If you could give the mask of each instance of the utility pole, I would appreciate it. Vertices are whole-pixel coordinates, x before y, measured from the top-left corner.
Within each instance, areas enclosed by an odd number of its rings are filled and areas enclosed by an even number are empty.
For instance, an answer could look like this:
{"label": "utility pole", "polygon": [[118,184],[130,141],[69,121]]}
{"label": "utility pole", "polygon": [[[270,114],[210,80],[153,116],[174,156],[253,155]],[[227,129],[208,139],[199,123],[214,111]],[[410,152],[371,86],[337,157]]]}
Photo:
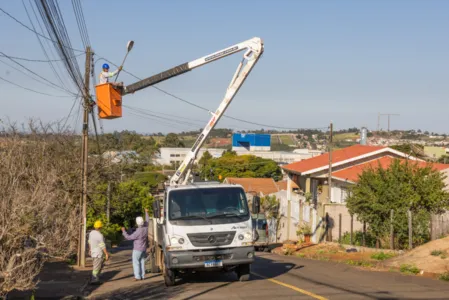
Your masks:
{"label": "utility pole", "polygon": [[86,244],[86,227],[87,219],[86,221],[87,207],[87,181],[88,159],[88,126],[90,107],[90,90],[89,92],[91,61],[91,48],[87,46],[86,51],[85,78],[84,89],[84,104],[82,136],[82,196],[81,198],[82,208],[79,245],[78,256],[78,265],[85,268]]}
{"label": "utility pole", "polygon": [[[388,115],[388,132],[390,132],[390,117],[393,116],[399,116],[399,114],[395,114],[387,113],[383,114],[379,113],[378,116],[378,128],[379,126],[380,120],[380,116],[386,115],[387,117]],[[379,131],[379,128],[378,129]]]}
{"label": "utility pole", "polygon": [[330,126],[329,145],[329,162],[328,185],[328,198],[330,204],[331,202],[332,184],[332,152],[333,134],[333,124],[331,121]]}
{"label": "utility pole", "polygon": [[107,221],[109,224],[110,220],[110,209],[111,193],[111,183],[109,180],[107,190],[107,206],[106,215]]}
{"label": "utility pole", "polygon": [[378,133],[380,130],[380,118],[381,114],[379,112],[378,115],[377,129]]}

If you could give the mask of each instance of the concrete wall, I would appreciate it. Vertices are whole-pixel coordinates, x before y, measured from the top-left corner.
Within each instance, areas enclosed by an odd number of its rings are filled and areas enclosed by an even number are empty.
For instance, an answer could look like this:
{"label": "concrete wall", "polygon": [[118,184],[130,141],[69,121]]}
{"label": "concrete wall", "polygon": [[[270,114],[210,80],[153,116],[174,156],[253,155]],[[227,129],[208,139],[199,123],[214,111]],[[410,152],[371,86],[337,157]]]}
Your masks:
{"label": "concrete wall", "polygon": [[445,212],[444,214],[438,215],[432,215],[431,220],[431,239],[433,240],[438,239],[448,234],[449,234],[449,212]]}
{"label": "concrete wall", "polygon": [[270,194],[276,196],[279,202],[279,214],[280,218],[279,223],[279,227],[277,235],[277,242],[282,242],[288,240],[297,240],[296,232],[299,221],[300,214],[299,203],[304,200],[304,197],[294,193],[291,194],[290,211],[290,234],[288,234],[288,210],[289,208],[287,196],[287,191],[281,191],[276,193]]}
{"label": "concrete wall", "polygon": [[[280,151],[257,151],[237,150],[237,155],[248,155],[248,154],[267,159],[271,159],[275,161],[280,164],[291,163],[305,159],[310,158],[312,154],[297,153]],[[187,154],[190,150],[190,148],[169,148],[162,147],[160,150],[160,157],[156,159],[156,163],[164,165],[169,165],[173,162],[182,162]],[[197,158],[197,162],[200,159],[205,151],[209,151],[212,156],[216,158],[221,156],[225,149],[215,148],[200,148]]]}
{"label": "concrete wall", "polygon": [[[330,234],[328,235],[332,241],[337,241],[339,237],[340,227],[339,220],[339,216],[341,213],[341,235],[343,236],[345,232],[350,232],[351,226],[351,217],[345,204],[328,204],[324,206],[324,215],[328,214],[329,218],[329,228]],[[360,231],[363,229],[363,224],[357,220],[356,216],[354,216],[353,221],[353,232]]]}

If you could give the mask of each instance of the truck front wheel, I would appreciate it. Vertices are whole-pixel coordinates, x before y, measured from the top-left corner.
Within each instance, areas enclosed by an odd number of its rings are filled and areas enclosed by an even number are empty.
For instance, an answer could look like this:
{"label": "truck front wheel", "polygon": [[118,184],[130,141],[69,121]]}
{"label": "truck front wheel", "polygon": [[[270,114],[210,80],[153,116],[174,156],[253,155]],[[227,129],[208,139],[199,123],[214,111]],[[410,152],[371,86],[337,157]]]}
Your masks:
{"label": "truck front wheel", "polygon": [[165,284],[167,287],[174,286],[175,284],[175,272],[164,267],[164,280]]}
{"label": "truck front wheel", "polygon": [[174,286],[176,282],[175,273],[175,272],[167,268],[167,267],[164,260],[164,255],[162,251],[161,252],[160,258],[161,257],[160,265],[162,269],[162,274],[164,278],[164,282],[167,287]]}
{"label": "truck front wheel", "polygon": [[239,281],[248,281],[250,278],[250,264],[245,264],[243,265],[239,265],[236,269],[237,276]]}

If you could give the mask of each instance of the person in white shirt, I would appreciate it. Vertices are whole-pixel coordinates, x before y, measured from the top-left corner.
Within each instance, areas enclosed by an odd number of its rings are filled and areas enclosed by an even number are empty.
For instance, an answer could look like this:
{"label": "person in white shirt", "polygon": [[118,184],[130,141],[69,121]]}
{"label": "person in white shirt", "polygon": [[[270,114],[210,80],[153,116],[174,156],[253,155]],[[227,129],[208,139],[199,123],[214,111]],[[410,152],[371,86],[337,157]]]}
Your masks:
{"label": "person in white shirt", "polygon": [[[100,84],[109,83],[109,78],[113,77],[114,76],[121,70],[122,70],[122,66],[120,66],[117,70],[113,72],[109,72],[109,65],[105,63],[102,67],[103,71],[101,73],[99,77],[100,80]],[[119,86],[124,84],[118,83],[113,83],[113,84]]]}
{"label": "person in white shirt", "polygon": [[100,232],[102,227],[102,222],[98,219],[94,224],[94,230],[90,232],[88,241],[89,247],[89,252],[93,262],[92,278],[91,283],[99,283],[99,277],[103,268],[104,261],[109,259],[109,254],[106,248],[105,240],[103,234]]}

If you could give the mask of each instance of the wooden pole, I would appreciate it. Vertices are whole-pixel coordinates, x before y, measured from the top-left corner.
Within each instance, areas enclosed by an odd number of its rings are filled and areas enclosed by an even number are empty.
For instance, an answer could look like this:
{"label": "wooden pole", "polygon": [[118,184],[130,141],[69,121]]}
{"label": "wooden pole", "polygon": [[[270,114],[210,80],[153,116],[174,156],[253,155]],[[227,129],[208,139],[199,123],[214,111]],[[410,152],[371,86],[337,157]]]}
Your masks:
{"label": "wooden pole", "polygon": [[340,212],[339,217],[339,235],[338,239],[339,243],[341,243],[342,233],[342,215]]}
{"label": "wooden pole", "polygon": [[332,189],[332,151],[333,133],[333,124],[331,121],[330,126],[329,145],[329,165],[328,170],[329,168],[328,177],[328,199],[329,203],[331,203]]}
{"label": "wooden pole", "polygon": [[394,223],[393,225],[394,219],[394,211],[395,210],[391,209],[390,214],[390,249],[394,249]]}
{"label": "wooden pole", "polygon": [[351,245],[355,244],[353,242],[353,216],[351,213],[350,226],[350,243]]}
{"label": "wooden pole", "polygon": [[111,193],[111,183],[109,180],[107,190],[107,208],[106,212],[107,222],[110,223],[110,209]]}
{"label": "wooden pole", "polygon": [[409,237],[409,249],[412,249],[413,247],[413,242],[412,237],[413,239],[412,222],[412,214],[411,210],[408,210],[408,221]]}
{"label": "wooden pole", "polygon": [[86,52],[85,79],[84,88],[84,110],[83,117],[82,140],[82,209],[82,222],[80,238],[79,245],[79,257],[78,262],[81,267],[85,267],[86,251],[86,227],[87,219],[86,221],[87,207],[87,184],[88,176],[87,172],[88,168],[88,127],[90,107],[90,97],[89,86],[90,82],[91,56],[92,55],[90,47],[86,47]]}

